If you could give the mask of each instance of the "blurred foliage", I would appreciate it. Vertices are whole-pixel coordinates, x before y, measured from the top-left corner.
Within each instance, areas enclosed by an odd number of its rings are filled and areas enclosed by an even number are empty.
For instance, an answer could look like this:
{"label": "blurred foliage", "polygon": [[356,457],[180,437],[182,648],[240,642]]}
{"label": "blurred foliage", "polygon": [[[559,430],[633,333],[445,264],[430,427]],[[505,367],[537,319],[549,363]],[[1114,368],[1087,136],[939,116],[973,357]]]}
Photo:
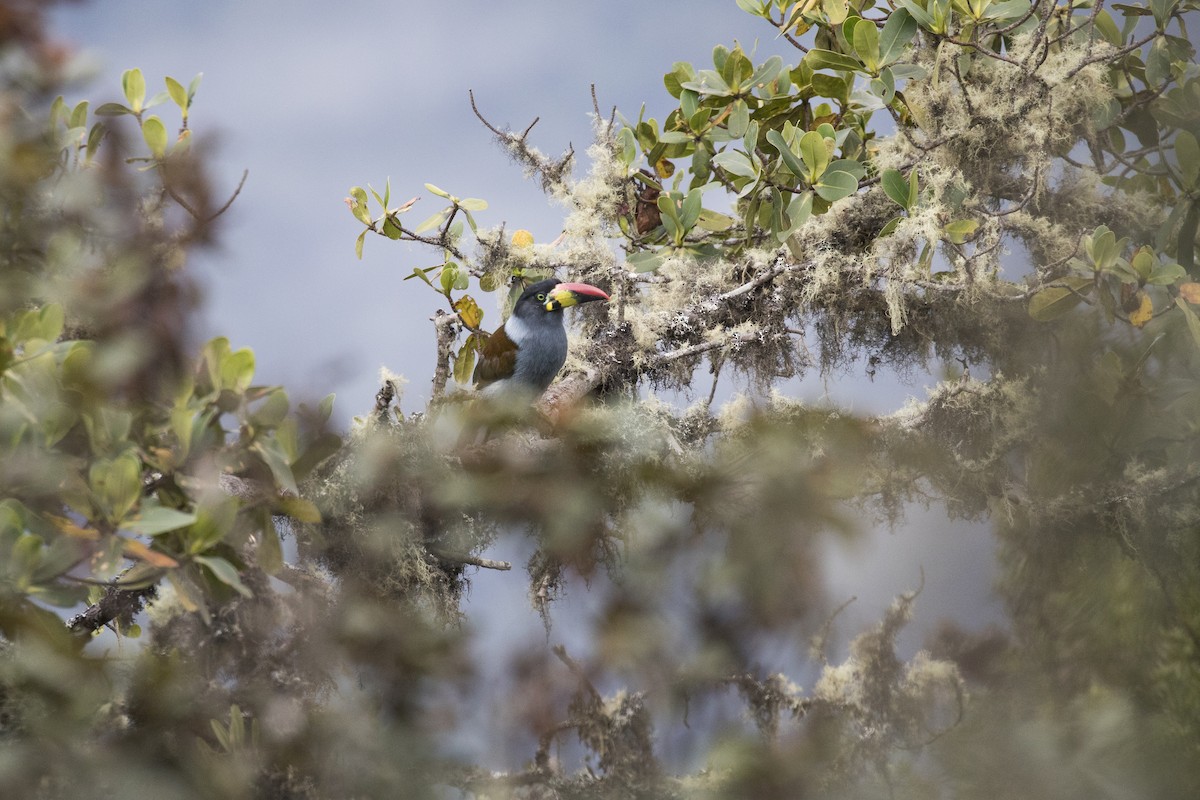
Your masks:
{"label": "blurred foliage", "polygon": [[[96,106],[59,97],[69,53],[45,37],[38,4],[0,1],[0,797],[54,798],[98,794],[161,798],[536,797],[1195,797],[1200,790],[1200,290],[1194,256],[1199,168],[1190,0],[1127,4],[906,0],[899,3],[737,0],[798,50],[797,65],[718,46],[711,69],[676,63],[664,79],[673,107],[663,119],[598,123],[590,173],[574,178],[572,151],[553,159],[479,118],[567,211],[562,235],[549,243],[477,225],[488,204],[426,185],[441,209],[411,228],[390,193],[352,188],[347,204],[366,233],[429,245],[440,262],[411,272],[448,306],[436,320],[440,374],[467,376],[486,313],[472,292],[510,292],[566,262],[575,277],[611,288],[614,302],[582,311],[569,372],[536,409],[436,399],[425,412],[404,416],[393,379],[344,441],[328,429],[333,398],[294,410],[284,389],[254,384],[254,355],[219,338],[196,347],[188,327],[194,292],[183,267],[236,197],[215,201],[191,127],[199,82],[168,79],[155,96],[139,69],[125,71],[119,100]],[[1008,627],[984,632],[944,625],[914,655],[896,645],[921,591],[905,593],[843,653],[827,645],[837,615],[823,595],[822,543],[900,520],[915,502],[994,529]],[[592,592],[589,619],[571,621],[574,645],[482,654],[461,605],[477,570],[510,567],[485,555],[498,536],[527,538],[529,598],[555,637],[555,601],[565,592]],[[926,400],[883,417],[808,405],[765,390],[813,368],[829,374],[859,360],[871,370],[945,371]],[[703,399],[684,411],[638,395],[648,385],[704,390],[696,371],[706,365],[714,384],[734,373],[759,392],[715,410]],[[487,712],[524,764],[473,764],[470,740]],[[459,446],[463,425],[494,431],[484,445]]]}

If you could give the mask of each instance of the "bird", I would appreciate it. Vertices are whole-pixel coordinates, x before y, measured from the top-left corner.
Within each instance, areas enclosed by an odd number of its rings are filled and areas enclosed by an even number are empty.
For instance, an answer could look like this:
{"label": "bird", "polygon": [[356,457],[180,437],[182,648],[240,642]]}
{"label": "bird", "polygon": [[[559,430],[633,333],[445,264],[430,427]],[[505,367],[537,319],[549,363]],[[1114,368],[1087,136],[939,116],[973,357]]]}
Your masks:
{"label": "bird", "polygon": [[534,401],[548,388],[565,362],[567,354],[567,337],[562,314],[562,309],[585,303],[609,299],[609,295],[597,287],[585,283],[559,282],[553,278],[531,284],[519,296],[508,319],[493,332],[482,346],[473,375],[474,388],[483,396],[491,398],[524,395]]}

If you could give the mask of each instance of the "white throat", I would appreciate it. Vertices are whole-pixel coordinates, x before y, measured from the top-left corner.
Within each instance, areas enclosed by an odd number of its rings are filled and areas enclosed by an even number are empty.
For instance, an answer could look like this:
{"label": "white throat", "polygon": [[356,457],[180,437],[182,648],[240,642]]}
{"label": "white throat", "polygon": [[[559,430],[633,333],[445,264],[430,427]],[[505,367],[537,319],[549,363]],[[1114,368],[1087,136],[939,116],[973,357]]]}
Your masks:
{"label": "white throat", "polygon": [[519,317],[513,313],[504,323],[505,335],[515,344],[519,346],[529,333],[529,326]]}

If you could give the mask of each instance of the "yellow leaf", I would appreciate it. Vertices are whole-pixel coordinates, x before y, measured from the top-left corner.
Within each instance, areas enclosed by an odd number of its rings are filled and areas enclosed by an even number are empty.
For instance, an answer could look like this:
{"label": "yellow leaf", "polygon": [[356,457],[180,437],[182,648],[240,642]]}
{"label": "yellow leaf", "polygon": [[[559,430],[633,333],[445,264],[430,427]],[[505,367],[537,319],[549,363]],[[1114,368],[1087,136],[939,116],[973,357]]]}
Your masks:
{"label": "yellow leaf", "polygon": [[1129,319],[1130,323],[1139,328],[1143,327],[1153,316],[1153,304],[1149,296],[1144,291],[1139,290],[1137,294],[1139,300],[1139,304],[1136,310],[1129,314]]}
{"label": "yellow leaf", "polygon": [[1189,303],[1193,304],[1200,305],[1200,283],[1194,282],[1190,282],[1179,285],[1179,290],[1180,296]]}
{"label": "yellow leaf", "polygon": [[168,568],[179,567],[178,561],[164,554],[152,550],[140,541],[121,538],[122,548],[124,555],[144,561],[154,566]]}
{"label": "yellow leaf", "polygon": [[675,166],[672,162],[665,158],[660,158],[658,162],[655,165],[655,170],[659,178],[663,178],[663,179],[671,177],[675,171]]}
{"label": "yellow leaf", "polygon": [[99,540],[100,536],[98,531],[85,529],[78,526],[69,519],[46,513],[45,518],[49,521],[63,533],[75,537],[93,541]]}
{"label": "yellow leaf", "polygon": [[471,296],[464,296],[453,302],[453,307],[458,313],[460,319],[467,328],[474,330],[479,328],[483,317],[483,312],[476,301]]}
{"label": "yellow leaf", "polygon": [[522,229],[518,229],[512,236],[511,242],[514,247],[528,247],[533,245],[534,241],[533,235],[528,230]]}

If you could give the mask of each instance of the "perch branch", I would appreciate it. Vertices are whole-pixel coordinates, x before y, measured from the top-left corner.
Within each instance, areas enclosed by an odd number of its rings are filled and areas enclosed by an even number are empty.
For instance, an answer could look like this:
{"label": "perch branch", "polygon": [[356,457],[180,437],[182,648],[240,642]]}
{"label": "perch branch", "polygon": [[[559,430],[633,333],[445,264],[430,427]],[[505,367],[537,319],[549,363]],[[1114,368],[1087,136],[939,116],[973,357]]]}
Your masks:
{"label": "perch branch", "polygon": [[438,559],[447,562],[476,566],[482,568],[503,571],[512,570],[512,564],[509,562],[478,557],[467,554],[453,552],[430,548],[429,552]]}
{"label": "perch branch", "polygon": [[431,319],[434,323],[437,340],[437,364],[432,383],[432,399],[438,399],[444,395],[450,372],[449,364],[453,349],[453,344],[457,333],[452,323],[456,321],[457,317],[439,309]]}
{"label": "perch branch", "polygon": [[131,617],[141,610],[146,601],[154,597],[156,593],[154,585],[139,589],[123,589],[110,585],[106,589],[102,598],[82,612],[68,620],[67,627],[72,633],[83,635],[91,634],[120,617]]}

